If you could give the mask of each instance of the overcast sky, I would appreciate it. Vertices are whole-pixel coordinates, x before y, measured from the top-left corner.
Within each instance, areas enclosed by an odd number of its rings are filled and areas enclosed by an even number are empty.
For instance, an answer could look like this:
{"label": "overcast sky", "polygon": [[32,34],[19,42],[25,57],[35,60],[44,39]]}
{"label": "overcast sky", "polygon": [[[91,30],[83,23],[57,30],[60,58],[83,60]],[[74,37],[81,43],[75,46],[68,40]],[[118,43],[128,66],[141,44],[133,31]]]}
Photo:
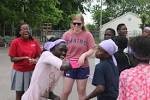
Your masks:
{"label": "overcast sky", "polygon": [[93,22],[91,14],[88,12],[87,11],[85,16],[85,14],[83,14],[85,22],[85,24],[92,24]]}
{"label": "overcast sky", "polygon": [[[92,16],[91,16],[90,12],[84,12],[87,14],[83,14],[85,20],[85,24],[93,24]],[[93,0],[93,2],[91,2],[91,6],[93,6],[93,5],[97,4],[97,0]],[[99,1],[100,0],[98,0],[98,1]]]}

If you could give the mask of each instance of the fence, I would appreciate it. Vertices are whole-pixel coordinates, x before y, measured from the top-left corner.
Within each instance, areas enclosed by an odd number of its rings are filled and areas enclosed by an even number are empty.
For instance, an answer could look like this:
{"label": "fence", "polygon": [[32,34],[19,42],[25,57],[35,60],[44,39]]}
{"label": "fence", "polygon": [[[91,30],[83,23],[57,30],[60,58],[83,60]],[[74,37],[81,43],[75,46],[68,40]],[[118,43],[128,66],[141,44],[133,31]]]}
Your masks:
{"label": "fence", "polygon": [[[46,34],[42,34],[40,30],[32,30],[32,33],[33,37],[37,38],[41,43],[45,42],[46,41],[52,36],[60,37],[61,38],[65,31],[66,33],[66,30],[52,30],[50,31]],[[0,37],[0,47],[9,45],[11,41],[14,37],[15,36],[3,36],[5,37]],[[99,43],[102,39],[103,41],[103,33],[105,32],[101,32],[101,38],[99,35],[99,31],[94,31],[92,32],[91,32],[96,42],[97,43]],[[129,31],[131,32],[128,32],[129,37],[131,37],[135,36],[140,35],[141,32],[137,31],[132,31],[134,32]]]}
{"label": "fence", "polygon": [[[46,40],[48,39],[52,36],[60,37],[61,39],[62,35],[68,30],[52,30],[50,31],[46,34],[42,34],[40,31],[38,34],[34,32],[33,31],[33,36],[37,38],[42,42],[48,41]],[[99,41],[99,32],[97,31],[93,31],[95,32],[90,32],[92,33],[95,40],[98,41]]]}

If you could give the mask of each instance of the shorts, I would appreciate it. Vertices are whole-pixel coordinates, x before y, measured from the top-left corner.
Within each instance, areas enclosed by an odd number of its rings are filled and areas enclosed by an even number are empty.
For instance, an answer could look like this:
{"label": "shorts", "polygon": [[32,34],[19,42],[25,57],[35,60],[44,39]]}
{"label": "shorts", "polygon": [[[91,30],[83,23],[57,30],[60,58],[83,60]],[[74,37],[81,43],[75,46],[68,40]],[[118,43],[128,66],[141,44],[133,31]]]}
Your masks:
{"label": "shorts", "polygon": [[28,89],[30,82],[32,74],[33,71],[23,72],[17,71],[13,69],[11,75],[11,90],[20,91],[26,91]]}
{"label": "shorts", "polygon": [[90,71],[89,67],[84,67],[80,68],[77,68],[69,70],[65,72],[64,71],[64,76],[67,77],[74,79],[87,79],[89,75]]}

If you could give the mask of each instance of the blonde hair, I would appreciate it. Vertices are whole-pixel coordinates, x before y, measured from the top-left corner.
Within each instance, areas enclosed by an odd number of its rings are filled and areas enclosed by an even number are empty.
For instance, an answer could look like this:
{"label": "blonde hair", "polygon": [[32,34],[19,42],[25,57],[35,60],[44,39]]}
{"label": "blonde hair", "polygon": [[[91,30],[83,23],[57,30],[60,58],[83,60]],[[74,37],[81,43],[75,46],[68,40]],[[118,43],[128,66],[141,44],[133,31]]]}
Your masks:
{"label": "blonde hair", "polygon": [[83,31],[88,31],[84,24],[84,18],[82,14],[74,14],[72,17],[72,21],[78,19],[79,17],[83,25],[82,28]]}

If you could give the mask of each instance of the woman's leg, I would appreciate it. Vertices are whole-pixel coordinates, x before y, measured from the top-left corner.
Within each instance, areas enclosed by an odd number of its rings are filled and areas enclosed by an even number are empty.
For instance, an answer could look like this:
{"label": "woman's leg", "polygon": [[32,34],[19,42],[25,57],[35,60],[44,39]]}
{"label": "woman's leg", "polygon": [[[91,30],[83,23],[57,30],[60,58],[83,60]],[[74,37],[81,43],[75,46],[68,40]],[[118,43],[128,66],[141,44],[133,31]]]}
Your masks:
{"label": "woman's leg", "polygon": [[64,77],[64,81],[63,92],[61,95],[61,100],[68,100],[69,94],[71,93],[74,82],[74,79],[66,77]]}
{"label": "woman's leg", "polygon": [[77,90],[79,98],[79,100],[84,100],[84,99],[86,95],[86,91],[87,79],[78,79],[77,82]]}
{"label": "woman's leg", "polygon": [[24,93],[23,91],[16,91],[16,100],[21,100],[21,98]]}

